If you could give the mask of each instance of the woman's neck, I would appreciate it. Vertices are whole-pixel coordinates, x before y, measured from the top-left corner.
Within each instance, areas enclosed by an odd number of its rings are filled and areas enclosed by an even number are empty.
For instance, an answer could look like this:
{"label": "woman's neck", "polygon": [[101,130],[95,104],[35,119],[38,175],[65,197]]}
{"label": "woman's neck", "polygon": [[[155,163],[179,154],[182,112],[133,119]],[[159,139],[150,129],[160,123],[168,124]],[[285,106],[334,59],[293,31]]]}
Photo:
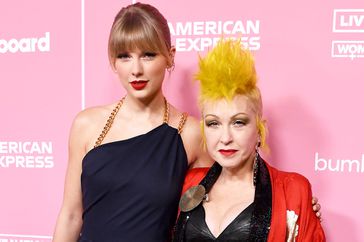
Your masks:
{"label": "woman's neck", "polygon": [[143,99],[139,99],[129,95],[126,96],[123,105],[126,110],[131,114],[153,116],[151,115],[159,114],[163,109],[162,113],[164,112],[165,106],[165,99],[163,94],[161,90],[157,95],[155,95],[152,97]]}

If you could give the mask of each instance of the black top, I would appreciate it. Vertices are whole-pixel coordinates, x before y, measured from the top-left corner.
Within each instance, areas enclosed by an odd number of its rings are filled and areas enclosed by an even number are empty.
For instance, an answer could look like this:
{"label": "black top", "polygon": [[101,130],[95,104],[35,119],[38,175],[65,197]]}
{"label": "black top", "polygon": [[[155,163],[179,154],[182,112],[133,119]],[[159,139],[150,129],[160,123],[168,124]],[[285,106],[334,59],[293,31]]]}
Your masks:
{"label": "black top", "polygon": [[[195,208],[189,211],[184,212],[180,212],[174,231],[173,242],[192,242],[199,241],[203,242],[212,241],[234,241],[263,242],[267,240],[270,227],[272,207],[272,191],[270,177],[268,169],[262,158],[258,155],[256,160],[257,164],[256,184],[255,191],[254,202],[239,214],[217,238],[212,235],[207,226],[205,220],[205,213],[201,203]],[[205,189],[207,194],[209,192],[221,173],[222,168],[216,161],[200,183]]]}
{"label": "black top", "polygon": [[124,140],[103,144],[89,151],[83,159],[81,181],[83,200],[83,224],[79,241],[106,242],[129,242],[133,241],[148,242],[162,242],[168,240],[173,226],[176,220],[177,209],[185,174],[188,166],[187,157],[180,134],[176,129],[164,123],[145,134]]}
{"label": "black top", "polygon": [[201,203],[197,208],[193,210],[189,217],[189,221],[186,225],[185,232],[185,241],[192,242],[202,242],[225,241],[235,242],[242,241],[247,241],[249,237],[250,229],[250,223],[252,215],[253,209],[253,202],[239,214],[221,233],[217,238],[212,234],[207,225],[205,221],[205,211]]}

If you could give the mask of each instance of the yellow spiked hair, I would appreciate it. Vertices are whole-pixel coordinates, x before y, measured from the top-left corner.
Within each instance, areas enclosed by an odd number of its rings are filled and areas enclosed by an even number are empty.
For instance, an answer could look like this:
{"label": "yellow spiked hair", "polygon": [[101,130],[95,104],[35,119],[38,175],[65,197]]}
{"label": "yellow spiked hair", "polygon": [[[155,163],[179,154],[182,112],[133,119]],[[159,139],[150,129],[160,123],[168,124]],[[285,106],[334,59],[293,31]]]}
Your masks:
{"label": "yellow spiked hair", "polygon": [[200,57],[199,62],[199,69],[195,77],[195,79],[200,81],[200,103],[222,99],[232,100],[235,95],[240,94],[247,96],[250,100],[257,115],[257,127],[260,137],[261,146],[264,147],[266,144],[265,140],[267,131],[266,129],[265,122],[262,118],[262,103],[260,91],[256,84],[257,84],[257,77],[255,69],[254,59],[251,53],[246,49],[242,49],[240,40],[225,40],[221,39],[217,44],[204,58]]}
{"label": "yellow spiked hair", "polygon": [[201,84],[201,99],[214,100],[222,98],[226,98],[230,100],[237,94],[243,94],[250,91],[256,87],[256,75],[253,58],[250,52],[246,50],[242,50],[240,41],[230,40],[220,40],[215,48],[207,54],[205,58],[200,58],[199,65],[199,70],[195,77]]}

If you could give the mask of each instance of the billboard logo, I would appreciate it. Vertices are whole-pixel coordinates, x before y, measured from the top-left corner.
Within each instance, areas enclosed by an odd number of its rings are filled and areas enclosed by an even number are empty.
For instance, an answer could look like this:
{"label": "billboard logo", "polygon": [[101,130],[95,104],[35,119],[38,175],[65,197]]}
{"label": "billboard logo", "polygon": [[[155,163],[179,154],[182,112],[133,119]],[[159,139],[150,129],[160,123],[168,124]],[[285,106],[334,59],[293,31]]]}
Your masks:
{"label": "billboard logo", "polygon": [[336,57],[339,58],[341,57],[354,59],[355,58],[363,58],[364,56],[364,41],[332,41],[332,57]]}
{"label": "billboard logo", "polygon": [[327,170],[333,172],[349,172],[364,173],[364,155],[363,153],[361,159],[356,160],[355,158],[354,160],[348,159],[335,159],[319,157],[319,155],[317,151],[315,154],[315,171],[325,171]]}
{"label": "billboard logo", "polygon": [[33,141],[21,142],[6,142],[0,141],[0,169],[3,168],[54,168],[53,147],[52,142],[37,142]]}
{"label": "billboard logo", "polygon": [[176,50],[185,52],[192,51],[203,51],[211,47],[215,46],[222,36],[226,38],[234,39],[238,38],[241,40],[242,46],[251,50],[260,50],[260,20],[250,20],[244,21],[238,20],[236,21],[204,21],[189,22],[191,21],[184,22],[168,23],[171,35],[176,38],[175,39]]}
{"label": "billboard logo", "polygon": [[364,33],[364,9],[336,9],[334,10],[333,19],[333,32],[340,33]]}
{"label": "billboard logo", "polygon": [[49,52],[50,50],[50,33],[46,32],[43,37],[37,38],[28,38],[14,39],[14,38],[9,40],[1,39],[0,40],[0,54],[3,54],[8,52],[13,53],[21,52],[24,53],[34,52],[38,51],[43,52]]}

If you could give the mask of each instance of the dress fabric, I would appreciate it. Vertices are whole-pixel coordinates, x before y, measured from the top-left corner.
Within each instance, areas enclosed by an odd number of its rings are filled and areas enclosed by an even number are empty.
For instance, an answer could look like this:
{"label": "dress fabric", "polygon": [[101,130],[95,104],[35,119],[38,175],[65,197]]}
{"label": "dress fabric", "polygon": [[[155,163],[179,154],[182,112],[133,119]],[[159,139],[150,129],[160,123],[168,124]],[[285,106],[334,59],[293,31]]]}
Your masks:
{"label": "dress fabric", "polygon": [[83,201],[83,225],[79,239],[80,242],[139,242],[161,242],[169,240],[173,226],[175,222],[178,208],[178,203],[182,189],[184,177],[188,167],[187,156],[178,130],[164,123],[145,134],[124,140],[103,144],[89,151],[83,159],[81,181]]}

